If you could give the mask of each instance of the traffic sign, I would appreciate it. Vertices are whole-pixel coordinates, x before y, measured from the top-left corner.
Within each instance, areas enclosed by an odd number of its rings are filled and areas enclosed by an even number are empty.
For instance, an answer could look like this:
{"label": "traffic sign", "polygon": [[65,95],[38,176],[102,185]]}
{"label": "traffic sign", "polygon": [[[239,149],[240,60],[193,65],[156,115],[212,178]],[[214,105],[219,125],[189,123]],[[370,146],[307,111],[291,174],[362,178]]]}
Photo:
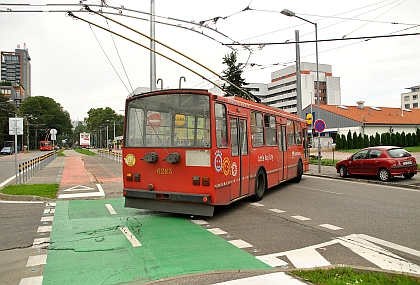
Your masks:
{"label": "traffic sign", "polygon": [[152,128],[157,129],[162,125],[163,121],[159,113],[153,113],[149,115],[148,120],[149,124]]}
{"label": "traffic sign", "polygon": [[306,121],[308,125],[312,125],[313,119],[313,115],[310,113],[309,112],[306,116]]}
{"label": "traffic sign", "polygon": [[315,130],[318,132],[323,132],[325,130],[326,126],[325,122],[321,119],[319,119],[315,121]]}

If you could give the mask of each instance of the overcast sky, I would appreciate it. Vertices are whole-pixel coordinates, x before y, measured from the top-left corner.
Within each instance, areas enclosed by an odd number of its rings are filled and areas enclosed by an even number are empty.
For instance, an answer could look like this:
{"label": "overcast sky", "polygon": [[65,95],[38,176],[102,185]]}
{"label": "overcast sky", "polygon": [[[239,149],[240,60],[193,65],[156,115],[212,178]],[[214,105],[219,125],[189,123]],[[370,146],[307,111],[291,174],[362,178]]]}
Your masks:
{"label": "overcast sky", "polygon": [[[342,105],[356,105],[356,101],[363,100],[367,106],[390,107],[400,107],[400,93],[410,92],[406,88],[420,84],[420,35],[410,36],[341,41],[337,39],[361,37],[420,33],[420,0],[360,0],[346,1],[324,0],[277,1],[267,0],[216,0],[208,1],[186,0],[155,0],[156,20],[165,24],[156,23],[156,39],[194,59],[219,74],[227,67],[222,64],[222,57],[232,50],[226,45],[235,41],[241,43],[282,43],[294,40],[295,30],[299,30],[301,41],[315,40],[314,25],[299,19],[280,14],[281,9],[289,9],[299,16],[318,24],[318,40],[333,39],[338,41],[319,42],[319,63],[332,65],[333,76],[340,77]],[[136,87],[150,87],[150,51],[86,23],[66,16],[66,10],[77,11],[81,6],[8,6],[3,3],[57,4],[62,1],[34,1],[0,0],[0,51],[14,51],[18,44],[28,49],[31,58],[32,74],[32,96],[40,95],[50,97],[63,106],[70,114],[72,120],[84,120],[89,109],[110,107],[118,113],[123,114],[125,98]],[[239,53],[239,62],[251,64],[244,69],[243,76],[248,83],[269,83],[271,73],[286,66],[295,65],[295,44],[267,45],[249,47],[235,46]],[[143,13],[122,10],[120,15],[107,15],[145,34],[150,34],[149,14],[151,0],[121,1],[103,1],[109,6],[135,10]],[[207,81],[157,54],[157,77],[162,79],[164,88],[178,88],[179,78],[183,76],[187,79],[181,86],[208,89],[212,87]],[[149,48],[149,40],[100,17],[83,12],[73,12],[77,16],[117,32]],[[186,65],[201,75],[215,81],[215,75],[157,44],[157,51]],[[315,62],[315,43],[301,44],[301,62]],[[15,11],[36,10],[45,12],[4,12],[9,8]],[[117,10],[110,8],[102,8],[107,12],[119,14]],[[84,4],[100,4],[102,1],[83,1]],[[203,28],[186,22],[203,23]],[[65,3],[80,4],[75,0],[69,0]],[[100,7],[90,6],[95,12]],[[138,17],[146,20],[131,18]]]}

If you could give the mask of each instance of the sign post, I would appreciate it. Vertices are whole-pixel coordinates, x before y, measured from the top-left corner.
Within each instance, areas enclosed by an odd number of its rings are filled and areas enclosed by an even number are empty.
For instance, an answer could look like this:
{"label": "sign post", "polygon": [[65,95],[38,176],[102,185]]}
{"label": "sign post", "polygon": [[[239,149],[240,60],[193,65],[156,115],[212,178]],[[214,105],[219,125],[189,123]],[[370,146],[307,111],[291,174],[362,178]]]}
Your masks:
{"label": "sign post", "polygon": [[315,129],[318,133],[318,171],[320,174],[321,170],[321,153],[320,138],[320,134],[324,131],[326,127],[326,122],[321,119],[317,119],[315,122]]}
{"label": "sign post", "polygon": [[14,149],[15,157],[15,180],[16,186],[18,183],[18,173],[17,154],[18,149],[17,142],[17,135],[23,135],[23,118],[13,117],[9,119],[9,135],[14,135],[15,137]]}
{"label": "sign post", "polygon": [[53,140],[53,149],[55,149],[55,143],[57,131],[56,129],[51,129],[50,131],[51,137],[52,142]]}

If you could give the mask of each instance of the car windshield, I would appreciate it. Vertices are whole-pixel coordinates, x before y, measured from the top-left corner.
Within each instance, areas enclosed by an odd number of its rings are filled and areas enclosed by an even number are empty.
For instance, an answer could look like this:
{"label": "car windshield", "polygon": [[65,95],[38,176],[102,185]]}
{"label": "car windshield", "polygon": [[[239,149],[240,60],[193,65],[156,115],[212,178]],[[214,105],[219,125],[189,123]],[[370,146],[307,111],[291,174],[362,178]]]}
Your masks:
{"label": "car windshield", "polygon": [[407,157],[411,157],[412,155],[404,149],[402,148],[398,148],[394,149],[391,149],[387,150],[387,154],[388,153],[390,157],[396,158]]}

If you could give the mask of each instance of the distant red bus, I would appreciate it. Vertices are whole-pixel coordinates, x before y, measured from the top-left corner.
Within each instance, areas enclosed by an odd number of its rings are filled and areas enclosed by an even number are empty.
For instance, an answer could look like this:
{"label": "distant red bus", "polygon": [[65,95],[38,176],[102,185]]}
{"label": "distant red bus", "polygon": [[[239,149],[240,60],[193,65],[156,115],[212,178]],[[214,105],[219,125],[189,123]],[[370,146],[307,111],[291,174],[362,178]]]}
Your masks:
{"label": "distant red bus", "polygon": [[52,142],[47,140],[42,140],[44,141],[40,141],[39,145],[40,145],[39,149],[42,151],[48,151],[52,150],[53,146],[52,147]]}
{"label": "distant red bus", "polygon": [[295,115],[258,103],[237,97],[225,97],[212,94],[205,90],[187,89],[159,90],[126,98],[126,105],[123,154],[123,169],[125,206],[156,211],[212,216],[216,205],[226,205],[251,195],[257,201],[262,199],[267,188],[275,186],[285,181],[300,182],[303,173],[309,169],[308,140],[307,122]]}

